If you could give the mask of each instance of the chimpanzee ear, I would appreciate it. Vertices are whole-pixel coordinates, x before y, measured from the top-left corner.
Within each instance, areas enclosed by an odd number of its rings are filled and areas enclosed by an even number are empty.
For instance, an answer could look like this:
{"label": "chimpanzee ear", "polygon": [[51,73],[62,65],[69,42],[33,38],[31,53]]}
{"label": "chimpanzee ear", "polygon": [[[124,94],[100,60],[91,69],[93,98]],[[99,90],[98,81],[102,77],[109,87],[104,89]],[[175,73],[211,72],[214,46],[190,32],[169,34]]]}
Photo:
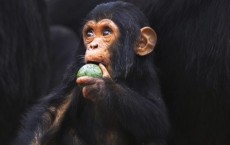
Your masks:
{"label": "chimpanzee ear", "polygon": [[152,52],[153,51],[156,44],[157,38],[156,32],[151,28],[149,27],[144,27],[140,29],[141,33],[141,37],[136,49],[135,50],[136,54],[142,56],[146,55]]}

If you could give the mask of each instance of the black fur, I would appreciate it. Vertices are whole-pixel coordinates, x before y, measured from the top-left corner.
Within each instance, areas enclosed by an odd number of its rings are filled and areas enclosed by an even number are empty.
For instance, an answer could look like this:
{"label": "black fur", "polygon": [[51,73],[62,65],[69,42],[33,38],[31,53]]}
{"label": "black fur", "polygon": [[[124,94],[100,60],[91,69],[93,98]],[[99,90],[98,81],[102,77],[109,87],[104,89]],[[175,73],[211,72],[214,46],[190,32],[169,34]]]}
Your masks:
{"label": "black fur", "polygon": [[[230,110],[230,94],[229,90],[230,80],[229,72],[230,66],[230,41],[230,0],[211,0],[207,1],[197,0],[124,0],[132,2],[142,9],[148,17],[152,27],[156,30],[158,37],[158,42],[155,55],[157,67],[159,67],[161,84],[169,112],[172,128],[170,145],[226,145],[230,144],[230,116],[229,118]],[[51,17],[58,18],[55,11],[68,11],[69,7],[62,8],[61,1],[72,4],[76,1],[70,0],[51,0],[56,2],[55,7],[49,4],[49,9],[52,9],[52,13],[49,13]],[[74,18],[67,14],[68,21],[65,19],[53,19],[55,23],[63,23],[74,29],[80,25],[74,25],[84,15],[82,14]],[[81,8],[75,9],[70,13],[84,13],[88,9]],[[86,5],[90,6],[95,4],[84,1],[81,5]],[[101,2],[105,0],[97,0]]]}
{"label": "black fur", "polygon": [[[75,39],[77,38],[72,35],[65,29],[56,28],[50,30],[52,35],[50,44],[49,37],[49,29],[47,19],[46,6],[44,0],[23,0],[19,1],[7,0],[1,0],[0,3],[0,78],[0,100],[1,104],[0,109],[0,144],[5,145],[9,145],[15,136],[20,126],[20,121],[26,110],[28,108],[37,101],[39,97],[45,94],[60,83],[62,79],[63,72],[72,55],[74,49],[78,43],[77,41],[69,38],[70,36]],[[65,45],[57,45],[57,41]],[[54,37],[54,32],[59,35]],[[65,53],[61,52],[65,49]]]}
{"label": "black fur", "polygon": [[167,1],[157,1],[149,10],[149,19],[151,19],[152,25],[156,30],[158,34],[158,46],[156,50],[156,63],[161,72],[160,77],[162,84],[163,91],[169,112],[172,125],[171,139],[170,144],[175,145],[226,145],[230,144],[230,93],[230,77],[229,73],[230,67],[230,16],[230,2],[214,0],[207,1],[195,0],[185,0]]}
{"label": "black fur", "polygon": [[40,0],[29,1],[25,0],[20,1],[8,0],[1,0],[0,3],[0,100],[1,104],[0,109],[0,143],[5,145],[9,143],[15,135],[16,132],[20,124],[20,116],[25,109],[27,107],[35,101],[38,97],[46,92],[49,87],[49,82],[47,78],[49,78],[49,65],[47,48],[48,44],[48,27],[46,17],[45,3]]}
{"label": "black fur", "polygon": [[[61,87],[43,99],[29,111],[26,118],[22,121],[24,126],[14,144],[28,145],[37,144],[76,145],[108,145],[112,144],[121,145],[139,145],[143,144],[154,145],[165,145],[169,125],[168,123],[166,111],[161,95],[157,76],[154,67],[152,54],[142,57],[138,56],[133,53],[136,40],[140,37],[139,31],[142,26],[147,26],[148,22],[137,8],[130,4],[121,2],[99,4],[85,19],[110,18],[119,26],[120,31],[123,36],[119,39],[119,43],[115,45],[112,57],[113,62],[112,66],[114,71],[112,75],[113,80],[106,78],[102,78],[103,83],[99,85],[99,92],[95,94],[96,101],[92,102],[83,98],[81,90],[75,83],[75,76],[77,71],[83,64],[81,58],[85,50],[82,39],[76,56],[76,60],[67,72],[66,77]],[[131,26],[125,24],[127,19]]]}

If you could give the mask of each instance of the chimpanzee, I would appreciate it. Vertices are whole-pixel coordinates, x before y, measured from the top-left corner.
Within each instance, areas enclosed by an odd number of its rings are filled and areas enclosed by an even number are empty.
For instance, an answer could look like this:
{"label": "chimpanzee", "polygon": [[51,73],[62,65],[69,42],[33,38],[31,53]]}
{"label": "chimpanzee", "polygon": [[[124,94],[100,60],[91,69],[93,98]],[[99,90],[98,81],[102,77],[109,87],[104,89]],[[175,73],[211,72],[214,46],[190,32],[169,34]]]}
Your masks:
{"label": "chimpanzee", "polygon": [[230,67],[230,17],[227,16],[230,12],[230,1],[223,1],[213,0],[209,1],[189,0],[178,0],[174,1],[160,0],[150,6],[149,10],[149,18],[158,35],[158,44],[155,50],[155,63],[160,72],[159,74],[163,96],[165,96],[165,102],[167,107],[171,125],[170,145],[230,145],[230,88],[230,77],[229,73]]}
{"label": "chimpanzee", "polygon": [[[137,7],[127,2],[116,2],[104,3],[97,6],[86,16],[84,25],[82,28],[82,38],[74,61],[72,65],[68,70],[62,85],[56,90],[38,102],[38,104],[32,107],[25,118],[22,122],[24,126],[20,132],[18,137],[15,141],[15,144],[28,145],[43,145],[47,144],[64,145],[142,145],[165,145],[169,126],[166,109],[161,94],[158,80],[153,61],[153,50],[156,44],[157,37],[155,31],[149,27],[148,21],[143,13]],[[103,73],[103,78],[95,78],[87,76],[76,78],[76,73],[81,66],[86,63],[94,63],[99,65]]]}
{"label": "chimpanzee", "polygon": [[[57,29],[57,27],[51,29],[51,36],[50,36],[45,3],[43,0],[23,0],[19,1],[9,0],[1,0],[0,3],[0,103],[1,101],[0,110],[0,144],[5,145],[9,145],[12,140],[16,135],[17,130],[20,126],[20,121],[25,110],[30,107],[30,105],[34,104],[39,97],[49,92],[49,90],[55,87],[61,80],[63,71],[71,57],[71,53],[73,53],[74,46],[77,41],[73,41],[69,39],[69,36],[74,36],[66,29]],[[56,41],[68,43],[63,46],[53,42]],[[59,34],[59,36],[53,36],[55,31],[55,35]],[[75,42],[71,45],[70,41]],[[52,37],[51,41],[48,37]],[[66,59],[62,59],[63,56]],[[56,72],[54,76],[53,72]]]}
{"label": "chimpanzee", "polygon": [[[171,127],[171,135],[169,145],[223,145],[230,144],[230,93],[229,89],[230,83],[230,77],[229,73],[230,67],[230,16],[230,0],[211,0],[207,1],[195,0],[123,0],[133,3],[142,9],[148,18],[151,25],[158,34],[158,41],[154,57],[160,79],[162,91],[168,111]],[[90,7],[96,3],[93,2],[111,1],[115,0],[78,1],[74,0],[47,0],[48,6],[49,16],[52,20],[52,24],[62,24],[74,29],[78,28],[79,21]],[[76,17],[72,17],[74,13]]]}
{"label": "chimpanzee", "polygon": [[0,103],[1,101],[0,110],[0,144],[8,145],[10,141],[14,138],[20,125],[21,116],[27,107],[31,104],[41,95],[47,92],[49,87],[49,72],[48,39],[49,34],[48,31],[48,26],[44,1],[40,0],[29,1],[25,0],[20,1],[8,0],[1,0],[0,3]]}

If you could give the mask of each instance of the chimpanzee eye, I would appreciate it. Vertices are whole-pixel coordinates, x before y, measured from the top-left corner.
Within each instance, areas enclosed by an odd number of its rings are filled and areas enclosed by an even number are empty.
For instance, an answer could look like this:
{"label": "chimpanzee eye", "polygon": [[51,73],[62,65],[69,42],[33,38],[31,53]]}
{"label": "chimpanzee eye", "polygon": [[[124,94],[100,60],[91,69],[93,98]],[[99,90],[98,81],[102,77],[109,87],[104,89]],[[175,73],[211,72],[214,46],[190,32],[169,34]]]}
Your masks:
{"label": "chimpanzee eye", "polygon": [[94,33],[92,29],[90,29],[86,31],[86,36],[89,37],[93,37],[94,35]]}
{"label": "chimpanzee eye", "polygon": [[103,36],[109,35],[112,34],[112,30],[109,28],[105,28],[103,31]]}

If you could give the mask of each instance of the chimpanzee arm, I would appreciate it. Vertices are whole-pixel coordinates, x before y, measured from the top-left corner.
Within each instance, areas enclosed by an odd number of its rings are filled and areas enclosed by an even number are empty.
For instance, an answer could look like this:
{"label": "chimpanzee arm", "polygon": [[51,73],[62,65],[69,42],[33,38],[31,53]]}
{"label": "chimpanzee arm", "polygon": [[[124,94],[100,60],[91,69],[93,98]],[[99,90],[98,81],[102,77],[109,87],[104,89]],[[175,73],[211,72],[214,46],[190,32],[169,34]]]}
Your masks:
{"label": "chimpanzee arm", "polygon": [[19,133],[19,134],[16,140],[14,141],[15,145],[45,145],[56,133],[59,129],[63,120],[64,117],[76,93],[75,91],[71,91],[70,93],[66,94],[62,92],[62,93],[55,92],[55,93],[49,95],[44,98],[36,105],[30,110],[25,118],[22,123],[23,127]]}
{"label": "chimpanzee arm", "polygon": [[[81,65],[82,64],[78,63],[74,62],[68,69],[64,79],[60,87],[53,91],[50,95],[46,96],[40,100],[37,104],[30,108],[24,119],[21,121],[22,127],[13,143],[16,145],[44,145],[48,144],[47,142],[55,136],[60,128],[61,125],[71,103],[78,100],[77,99],[78,93],[80,93],[80,89],[74,84],[76,78],[75,75],[76,70],[78,70]],[[75,65],[78,64],[80,65]]]}
{"label": "chimpanzee arm", "polygon": [[[112,79],[107,78],[99,79],[91,79],[87,82],[87,78],[82,78],[85,82],[93,84],[89,85],[83,88],[83,93],[86,98],[90,99],[94,102],[96,109],[97,114],[99,119],[101,118],[106,123],[110,122],[115,124],[119,123],[124,129],[134,136],[137,142],[141,142],[150,141],[159,142],[159,144],[163,144],[163,143],[166,139],[168,128],[168,120],[166,110],[162,99],[159,94],[153,92],[151,88],[148,88],[149,92],[145,93],[146,96],[140,94],[130,88],[124,84],[119,83],[115,83]],[[139,84],[140,86],[144,87],[144,84]],[[81,83],[81,80],[78,80],[78,83]]]}

